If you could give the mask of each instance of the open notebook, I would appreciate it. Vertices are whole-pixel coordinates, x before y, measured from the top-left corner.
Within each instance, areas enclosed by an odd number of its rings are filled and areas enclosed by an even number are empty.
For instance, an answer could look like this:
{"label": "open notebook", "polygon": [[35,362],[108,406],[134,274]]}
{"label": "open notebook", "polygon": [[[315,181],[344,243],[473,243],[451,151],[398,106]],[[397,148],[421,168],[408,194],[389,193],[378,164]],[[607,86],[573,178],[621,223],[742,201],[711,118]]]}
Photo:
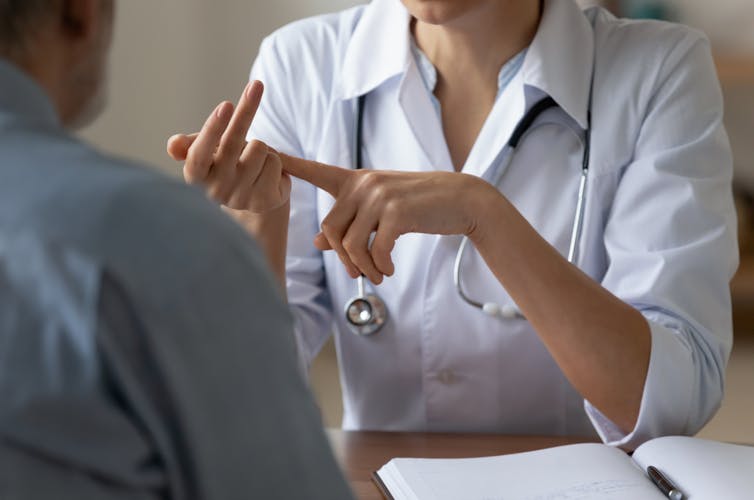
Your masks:
{"label": "open notebook", "polygon": [[665,437],[652,440],[639,447],[631,458],[620,450],[600,444],[581,444],[557,447],[538,451],[493,457],[464,459],[420,459],[398,458],[392,460],[375,473],[375,479],[387,497],[396,500],[592,500],[661,500],[665,497],[646,475],[647,466],[653,465],[663,472],[684,494],[687,500],[754,500],[754,447],[727,444],[686,437]]}

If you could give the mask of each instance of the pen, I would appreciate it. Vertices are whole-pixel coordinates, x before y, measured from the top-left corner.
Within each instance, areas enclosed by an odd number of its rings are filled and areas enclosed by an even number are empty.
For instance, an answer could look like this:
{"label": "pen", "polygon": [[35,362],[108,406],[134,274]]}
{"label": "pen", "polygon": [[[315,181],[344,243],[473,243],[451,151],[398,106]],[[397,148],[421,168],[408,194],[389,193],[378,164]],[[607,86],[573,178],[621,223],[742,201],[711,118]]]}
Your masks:
{"label": "pen", "polygon": [[685,498],[682,492],[663,474],[654,466],[648,466],[647,471],[648,476],[661,492],[671,500],[682,500]]}

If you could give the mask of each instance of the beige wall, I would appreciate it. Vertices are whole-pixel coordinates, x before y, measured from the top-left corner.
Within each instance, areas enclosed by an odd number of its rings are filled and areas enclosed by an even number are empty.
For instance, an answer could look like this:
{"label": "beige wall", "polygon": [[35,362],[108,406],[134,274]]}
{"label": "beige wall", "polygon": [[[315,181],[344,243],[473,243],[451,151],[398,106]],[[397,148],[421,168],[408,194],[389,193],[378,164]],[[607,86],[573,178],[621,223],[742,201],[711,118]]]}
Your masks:
{"label": "beige wall", "polygon": [[[359,2],[355,0],[120,0],[118,4],[118,19],[112,59],[110,107],[103,117],[82,135],[107,150],[145,161],[175,172],[177,168],[164,155],[166,137],[177,131],[188,131],[199,127],[210,110],[222,99],[235,100],[243,85],[262,38],[278,27],[294,19],[349,7]],[[684,20],[705,30],[722,45],[754,53],[754,5],[751,0],[670,0],[683,10]],[[745,165],[742,177],[754,177],[754,166]],[[738,138],[733,130],[737,145],[748,143]]]}
{"label": "beige wall", "polygon": [[667,0],[680,14],[682,22],[696,27],[705,31],[719,50],[739,52],[754,54],[754,2],[750,0]]}
{"label": "beige wall", "polygon": [[144,161],[177,173],[177,168],[164,154],[167,136],[177,131],[191,131],[199,127],[215,105],[224,99],[236,100],[242,89],[262,38],[278,27],[295,19],[345,8],[359,3],[353,0],[120,0],[118,4],[117,26],[113,49],[110,88],[110,107],[98,122],[83,132],[84,137],[106,150]]}
{"label": "beige wall", "polygon": [[[754,3],[750,0],[658,0],[671,7],[678,17],[679,21],[705,31],[719,49],[754,54]],[[621,0],[575,0],[583,6],[614,4],[621,5]],[[638,3],[643,0],[633,0]]]}

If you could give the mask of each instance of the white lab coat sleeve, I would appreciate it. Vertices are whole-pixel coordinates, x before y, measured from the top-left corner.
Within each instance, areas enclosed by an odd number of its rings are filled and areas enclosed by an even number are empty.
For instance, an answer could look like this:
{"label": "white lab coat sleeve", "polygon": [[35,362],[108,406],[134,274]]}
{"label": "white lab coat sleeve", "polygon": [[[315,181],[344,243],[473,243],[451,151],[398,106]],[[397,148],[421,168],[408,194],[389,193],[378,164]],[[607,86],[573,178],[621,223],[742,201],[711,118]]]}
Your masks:
{"label": "white lab coat sleeve", "polygon": [[[293,178],[286,266],[288,302],[294,316],[294,329],[302,366],[307,369],[331,333],[332,316],[329,296],[326,286],[322,254],[313,245],[314,237],[318,231],[315,188],[307,183]],[[314,86],[316,82],[301,75],[297,76],[295,51],[280,49],[280,38],[293,31],[284,30],[272,35],[263,41],[258,57],[252,68],[251,80],[260,79],[265,85],[265,93],[249,134],[249,139],[258,139],[281,152],[300,157],[308,157],[306,145],[313,131],[301,130],[297,124],[312,122],[308,119],[299,119],[303,108],[310,112],[311,100],[306,96],[313,92],[306,87]],[[308,103],[300,106],[299,101]]]}
{"label": "white lab coat sleeve", "polygon": [[586,400],[585,408],[598,433],[606,443],[631,449],[645,441],[661,435],[694,435],[714,414],[722,401],[725,369],[732,344],[732,318],[729,282],[738,264],[736,221],[731,189],[732,161],[729,144],[722,123],[722,97],[708,42],[703,36],[692,34],[670,51],[660,71],[637,138],[633,159],[623,172],[605,230],[605,246],[610,263],[602,284],[618,297],[642,312],[651,328],[651,354],[638,421],[627,435]]}

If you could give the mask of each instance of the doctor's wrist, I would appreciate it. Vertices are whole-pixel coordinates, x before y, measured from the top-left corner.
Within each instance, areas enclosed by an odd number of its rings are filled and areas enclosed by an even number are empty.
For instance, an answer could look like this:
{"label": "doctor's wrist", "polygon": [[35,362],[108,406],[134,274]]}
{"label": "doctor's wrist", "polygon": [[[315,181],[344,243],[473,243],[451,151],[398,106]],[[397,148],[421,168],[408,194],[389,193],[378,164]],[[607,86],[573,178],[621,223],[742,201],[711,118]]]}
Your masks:
{"label": "doctor's wrist", "polygon": [[475,184],[474,189],[469,190],[469,195],[464,198],[463,203],[467,211],[470,222],[470,228],[466,235],[477,247],[488,241],[493,234],[499,230],[502,218],[506,209],[510,204],[502,194],[487,182],[478,178],[474,178]]}

